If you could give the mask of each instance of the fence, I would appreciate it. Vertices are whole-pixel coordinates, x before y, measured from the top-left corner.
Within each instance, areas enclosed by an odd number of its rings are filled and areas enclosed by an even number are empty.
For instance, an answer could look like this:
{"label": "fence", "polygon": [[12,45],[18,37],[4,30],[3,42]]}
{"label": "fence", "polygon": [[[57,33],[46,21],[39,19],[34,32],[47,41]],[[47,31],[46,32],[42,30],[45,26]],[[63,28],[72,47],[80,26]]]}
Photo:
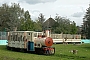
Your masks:
{"label": "fence", "polygon": [[0,45],[6,45],[7,43],[7,32],[0,32]]}
{"label": "fence", "polygon": [[73,34],[51,34],[51,37],[54,39],[61,39],[65,38],[70,39],[81,39],[81,35],[75,34],[71,35]]}
{"label": "fence", "polygon": [[0,40],[7,40],[7,32],[0,32]]}
{"label": "fence", "polygon": [[7,40],[0,40],[0,45],[7,45]]}
{"label": "fence", "polygon": [[84,43],[90,43],[90,39],[82,39],[81,42]]}

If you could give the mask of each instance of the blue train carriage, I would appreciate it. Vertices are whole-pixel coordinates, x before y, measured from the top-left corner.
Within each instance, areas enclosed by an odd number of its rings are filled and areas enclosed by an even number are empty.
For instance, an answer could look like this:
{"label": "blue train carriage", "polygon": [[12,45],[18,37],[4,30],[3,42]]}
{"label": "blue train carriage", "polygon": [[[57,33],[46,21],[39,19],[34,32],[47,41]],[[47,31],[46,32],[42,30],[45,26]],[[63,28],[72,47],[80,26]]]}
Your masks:
{"label": "blue train carriage", "polygon": [[12,31],[8,33],[8,40],[7,49],[11,50],[24,51],[32,52],[40,54],[44,54],[49,55],[55,54],[55,49],[56,48],[52,47],[53,43],[53,41],[51,37],[47,37],[44,35],[38,35],[38,37],[36,38],[34,37],[35,33],[34,31]]}

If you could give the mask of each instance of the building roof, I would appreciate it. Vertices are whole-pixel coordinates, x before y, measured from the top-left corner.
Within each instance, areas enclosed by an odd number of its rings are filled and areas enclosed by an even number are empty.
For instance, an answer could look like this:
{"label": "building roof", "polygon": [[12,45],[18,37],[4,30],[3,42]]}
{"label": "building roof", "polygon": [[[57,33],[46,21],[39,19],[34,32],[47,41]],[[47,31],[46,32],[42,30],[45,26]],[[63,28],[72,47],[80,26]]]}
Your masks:
{"label": "building roof", "polygon": [[55,24],[55,20],[54,19],[50,17],[50,18],[45,21],[44,24],[44,28],[50,28]]}

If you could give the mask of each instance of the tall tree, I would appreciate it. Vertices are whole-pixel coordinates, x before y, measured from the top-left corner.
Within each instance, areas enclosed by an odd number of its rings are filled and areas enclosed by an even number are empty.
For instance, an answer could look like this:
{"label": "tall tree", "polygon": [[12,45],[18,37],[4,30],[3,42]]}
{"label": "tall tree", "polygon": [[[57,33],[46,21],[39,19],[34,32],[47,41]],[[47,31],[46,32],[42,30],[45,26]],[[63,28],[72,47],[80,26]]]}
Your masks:
{"label": "tall tree", "polygon": [[[3,4],[0,8],[0,30],[3,31],[6,27],[7,29],[8,22],[9,17],[8,19],[8,17],[10,14],[8,10],[9,10],[9,6],[7,4]],[[7,21],[7,25],[6,23]],[[6,10],[6,8],[7,8],[7,9]],[[7,13],[7,14],[6,15],[6,13]]]}
{"label": "tall tree", "polygon": [[84,17],[83,23],[83,27],[82,30],[84,31],[82,31],[85,36],[86,34],[86,37],[90,39],[90,5],[89,3],[89,8],[87,8],[86,13]]}
{"label": "tall tree", "polygon": [[71,33],[70,31],[71,34],[76,34],[77,32],[77,27],[75,22],[73,21],[71,24],[71,31],[70,29]]}
{"label": "tall tree", "polygon": [[22,16],[24,11],[22,8],[21,9],[19,4],[12,3],[11,6],[10,6],[6,4],[2,4],[2,6],[0,8],[0,22],[1,20],[0,26],[1,30],[5,29],[5,27],[8,31],[13,30],[18,28],[20,23],[20,19]]}
{"label": "tall tree", "polygon": [[41,13],[40,13],[38,18],[40,25],[41,23],[42,29],[43,31],[44,29],[44,25],[43,24],[45,21],[44,15]]}
{"label": "tall tree", "polygon": [[22,20],[21,21],[21,25],[20,30],[25,30],[23,31],[28,30],[30,30],[28,31],[34,30],[34,23],[31,19],[29,12],[30,11],[26,11]]}
{"label": "tall tree", "polygon": [[41,24],[37,19],[34,23],[34,31],[42,31],[42,25]]}

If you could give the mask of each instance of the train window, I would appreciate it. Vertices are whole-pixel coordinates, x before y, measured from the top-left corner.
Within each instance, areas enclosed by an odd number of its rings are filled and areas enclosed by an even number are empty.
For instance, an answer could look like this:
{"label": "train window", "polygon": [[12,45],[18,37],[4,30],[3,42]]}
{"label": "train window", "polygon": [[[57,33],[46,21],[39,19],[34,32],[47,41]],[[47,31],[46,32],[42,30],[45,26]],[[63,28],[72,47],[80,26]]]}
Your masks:
{"label": "train window", "polygon": [[22,38],[22,34],[20,37],[21,41],[24,40]]}
{"label": "train window", "polygon": [[30,33],[29,34],[30,36]]}
{"label": "train window", "polygon": [[18,40],[19,42],[22,41],[22,34],[20,33],[18,33]]}
{"label": "train window", "polygon": [[10,40],[13,40],[13,36],[11,35],[10,39],[11,38]]}
{"label": "train window", "polygon": [[37,33],[34,33],[34,37],[37,37]]}
{"label": "train window", "polygon": [[23,42],[25,40],[26,36],[24,36],[23,38]]}
{"label": "train window", "polygon": [[17,41],[17,35],[15,35],[15,40],[13,41]]}
{"label": "train window", "polygon": [[16,41],[20,40],[18,38],[18,32],[16,36]]}
{"label": "train window", "polygon": [[6,35],[6,32],[2,32],[2,35]]}
{"label": "train window", "polygon": [[17,41],[17,33],[14,33],[13,36],[13,41]]}
{"label": "train window", "polygon": [[15,41],[15,35],[13,35],[13,40],[11,41]]}

